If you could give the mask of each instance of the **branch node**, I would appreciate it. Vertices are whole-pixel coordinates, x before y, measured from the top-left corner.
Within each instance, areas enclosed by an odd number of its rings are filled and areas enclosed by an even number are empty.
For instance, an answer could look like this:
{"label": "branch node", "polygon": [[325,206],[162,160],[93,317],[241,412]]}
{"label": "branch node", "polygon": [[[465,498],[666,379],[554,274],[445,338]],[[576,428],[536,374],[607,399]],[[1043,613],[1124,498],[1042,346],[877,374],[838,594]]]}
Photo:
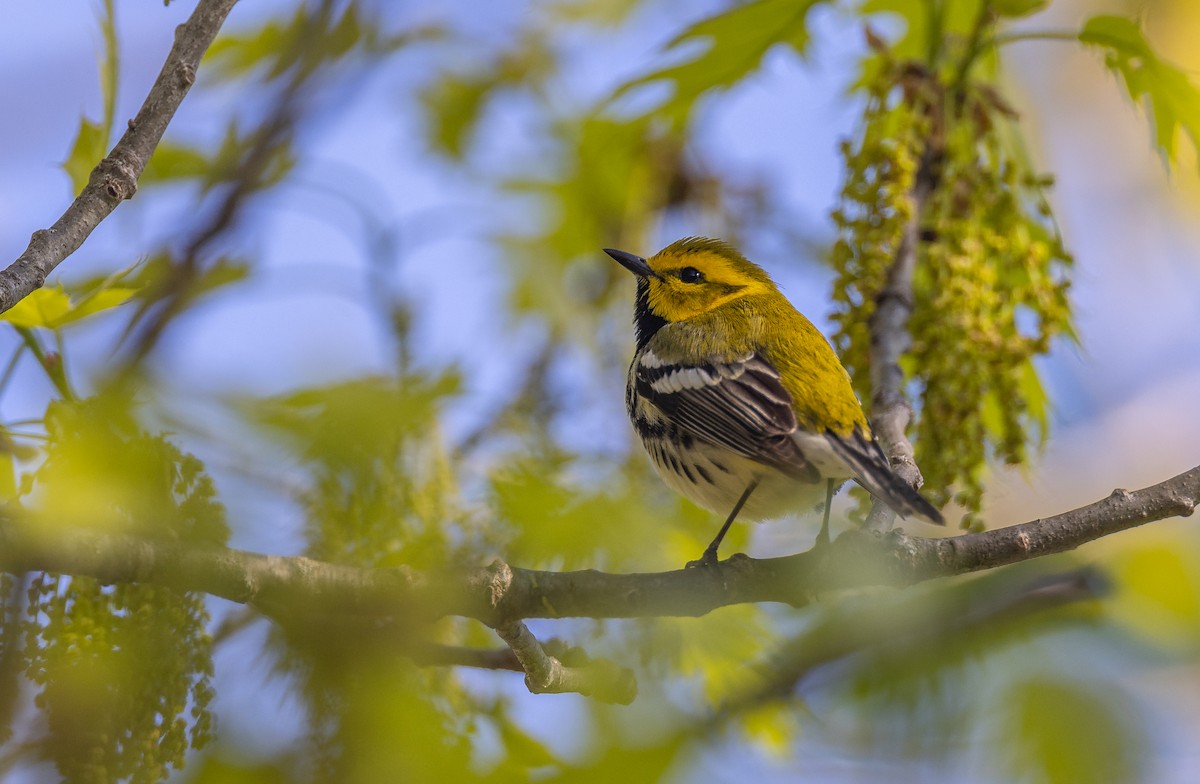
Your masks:
{"label": "branch node", "polygon": [[178,69],[180,80],[183,86],[190,87],[196,81],[196,73],[195,69],[190,63],[180,62]]}
{"label": "branch node", "polygon": [[513,572],[511,566],[498,558],[490,564],[487,569],[488,576],[487,585],[489,604],[492,609],[498,608],[510,589],[513,579]]}
{"label": "branch node", "polygon": [[111,198],[117,201],[129,199],[133,196],[136,191],[136,185],[132,180],[117,174],[109,174],[105,176],[104,185],[105,192]]}
{"label": "branch node", "polygon": [[576,693],[612,703],[629,704],[636,697],[637,689],[636,679],[632,671],[603,659],[590,659],[576,651],[577,666],[568,666],[548,652],[521,621],[515,621],[495,627],[496,632],[512,650],[525,672],[525,685],[532,694],[563,693]]}

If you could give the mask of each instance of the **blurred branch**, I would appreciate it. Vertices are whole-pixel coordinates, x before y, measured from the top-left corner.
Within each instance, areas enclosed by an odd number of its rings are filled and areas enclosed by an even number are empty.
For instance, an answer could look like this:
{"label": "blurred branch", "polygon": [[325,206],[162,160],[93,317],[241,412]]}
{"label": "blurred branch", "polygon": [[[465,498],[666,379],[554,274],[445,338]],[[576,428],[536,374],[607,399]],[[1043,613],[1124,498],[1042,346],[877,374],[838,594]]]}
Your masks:
{"label": "blurred branch", "polygon": [[1026,620],[1045,611],[1104,596],[1110,585],[1104,576],[1092,567],[1055,574],[1020,575],[1014,579],[990,579],[987,583],[929,593],[858,597],[853,603],[840,603],[826,610],[820,618],[800,635],[784,644],[778,653],[760,667],[766,677],[758,687],[725,703],[711,716],[715,723],[764,703],[790,699],[798,685],[810,673],[824,665],[855,655],[873,656],[867,668],[895,667],[909,661],[927,665],[936,652],[942,654],[957,641],[975,639],[980,632],[996,633],[1003,625]]}
{"label": "blurred branch", "polygon": [[323,50],[321,43],[333,21],[334,0],[324,0],[308,16],[283,59],[295,62],[290,76],[231,171],[232,176],[210,219],[200,227],[183,251],[181,258],[159,284],[145,294],[141,305],[126,330],[126,337],[142,322],[142,327],[126,361],[125,371],[133,369],[151,352],[172,320],[183,311],[202,272],[200,260],[204,251],[233,226],[248,200],[261,189],[269,177],[271,167],[289,135],[294,132],[303,90],[315,73]]}
{"label": "blurred branch", "polygon": [[175,41],[158,76],[138,113],[110,154],[93,169],[88,183],[60,218],[48,229],[36,231],[21,256],[0,273],[0,312],[6,311],[27,295],[43,285],[47,276],[64,260],[78,249],[98,224],[114,210],[122,200],[132,198],[145,167],[179,106],[194,82],[201,58],[216,36],[223,22],[237,0],[200,0],[190,19],[176,30]]}
{"label": "blurred branch", "polygon": [[[909,350],[912,341],[908,325],[914,302],[912,279],[915,271],[922,219],[925,205],[936,184],[935,153],[931,145],[926,147],[916,173],[911,197],[912,209],[884,287],[876,298],[876,307],[869,320],[870,344],[871,418],[873,429],[894,471],[915,490],[922,486],[923,478],[914,458],[913,446],[905,434],[912,416],[912,407],[903,390],[904,375],[898,361]],[[864,525],[867,531],[887,531],[893,526],[896,514],[885,504],[876,499]]]}
{"label": "blurred branch", "polygon": [[511,648],[481,649],[430,643],[413,649],[407,652],[411,659],[419,664],[427,666],[464,666],[482,669],[503,670],[525,673],[521,663]]}
{"label": "blurred branch", "polygon": [[1153,521],[1191,514],[1200,500],[1199,466],[1166,481],[1137,491],[1117,490],[1100,501],[1062,514],[1006,528],[940,539],[907,536],[898,530],[884,536],[848,531],[825,549],[765,560],[736,555],[712,567],[643,574],[609,574],[596,571],[550,572],[516,568],[502,562],[471,570],[362,569],[300,557],[270,556],[197,544],[32,525],[10,516],[0,522],[0,569],[14,573],[41,571],[90,576],[106,583],[142,582],[201,592],[253,606],[271,617],[303,618],[313,614],[394,618],[414,622],[449,615],[472,617],[501,630],[538,688],[548,691],[558,675],[544,675],[546,663],[512,623],[524,618],[698,616],[729,604],[771,601],[803,606],[822,591],[870,585],[906,586],[934,578],[979,571],[1074,549],[1082,544]]}
{"label": "blurred branch", "polygon": [[605,702],[628,704],[636,697],[637,685],[632,671],[602,659],[585,661],[579,666],[567,666],[557,658],[548,654],[541,644],[521,621],[513,621],[496,627],[496,632],[507,644],[525,672],[525,684],[532,694],[557,693],[575,693],[596,698]]}

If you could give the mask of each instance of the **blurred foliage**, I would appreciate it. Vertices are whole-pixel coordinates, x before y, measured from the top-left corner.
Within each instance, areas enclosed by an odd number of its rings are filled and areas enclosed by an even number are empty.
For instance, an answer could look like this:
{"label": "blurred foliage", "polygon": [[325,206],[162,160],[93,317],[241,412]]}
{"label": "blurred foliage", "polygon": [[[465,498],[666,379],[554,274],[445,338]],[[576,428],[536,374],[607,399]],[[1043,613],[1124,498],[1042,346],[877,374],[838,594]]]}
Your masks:
{"label": "blurred foliage", "polygon": [[[211,641],[207,629],[209,617],[203,598],[145,584],[101,585],[88,577],[42,574],[33,577],[24,595],[23,646],[26,675],[36,687],[34,701],[46,717],[46,732],[34,745],[38,755],[54,763],[61,776],[72,782],[161,781],[171,768],[182,768],[188,747],[201,748],[212,735]],[[51,403],[46,415],[45,459],[24,484],[20,506],[30,525],[68,537],[75,528],[99,528],[109,532],[211,545],[223,544],[228,534],[224,513],[201,463],[161,436],[148,434],[134,422],[120,395]]]}
{"label": "blurred foliage", "polygon": [[1141,762],[1145,740],[1129,715],[1109,697],[1092,685],[1063,679],[1033,678],[1012,686],[1003,718],[1009,739],[998,754],[1012,776],[1033,782],[1056,784],[1085,781],[1136,782],[1145,780]]}
{"label": "blurred foliage", "polygon": [[[1147,115],[1166,165],[1177,168],[1200,139],[1200,95],[1188,74],[1162,58],[1132,19],[1097,15],[1076,32],[1041,31],[1035,15],[1049,0],[760,0],[707,3],[699,20],[656,0],[566,0],[483,14],[409,13],[382,2],[321,0],[236,13],[202,63],[198,92],[209,91],[207,133],[177,122],[149,162],[136,203],[182,197],[189,206],[155,241],[136,243],[103,274],[40,289],[4,315],[13,351],[0,376],[0,392],[35,396],[41,417],[0,421],[0,490],[6,521],[68,538],[78,528],[221,547],[230,533],[211,472],[269,486],[307,556],[357,567],[430,569],[480,565],[496,557],[540,569],[664,570],[694,558],[719,521],[669,492],[613,428],[630,348],[631,283],[597,251],[608,245],[646,253],[682,234],[719,234],[774,270],[779,257],[828,257],[835,345],[869,401],[869,318],[921,196],[911,349],[901,361],[918,414],[914,439],[931,498],[963,507],[965,527],[982,526],[986,469],[993,460],[1026,467],[1047,435],[1049,400],[1035,363],[1073,333],[1069,289],[1075,269],[1053,216],[1052,181],[1026,150],[1024,124],[1007,100],[1009,44],[1043,36],[1095,51]],[[326,617],[304,607],[274,609],[267,645],[240,637],[236,612],[211,623],[205,599],[139,584],[107,586],[61,574],[0,575],[0,776],[49,768],[68,781],[516,781],[690,780],[714,756],[764,748],[788,774],[797,743],[823,743],[872,763],[893,758],[1029,781],[1145,780],[1150,750],[1144,704],[1124,686],[1140,666],[1196,662],[1200,563],[1173,539],[1106,554],[1114,595],[1044,611],[1025,571],[935,583],[912,592],[822,596],[808,610],[736,605],[702,618],[545,622],[571,645],[639,670],[640,699],[622,710],[574,697],[520,695],[519,674],[421,665],[437,650],[474,653],[500,645],[493,631],[466,619]],[[230,394],[217,417],[191,407],[157,338],[224,297],[265,295],[257,235],[270,231],[271,196],[317,185],[363,225],[361,305],[381,328],[391,364],[358,377],[282,382],[270,392]],[[785,183],[729,163],[718,130],[746,88],[793,78],[797,62],[821,59],[821,29],[831,19],[864,32],[845,76],[858,123],[844,144],[832,243],[803,236]],[[504,391],[480,403],[481,371],[430,351],[425,290],[398,291],[393,274],[423,239],[463,239],[474,212],[485,213],[482,261],[502,279],[500,334],[478,336],[479,351],[503,351],[510,365]],[[374,149],[362,150],[361,173],[320,169],[321,127],[355,120],[356,91],[378,78],[402,85],[400,99],[371,109],[395,114],[399,136],[441,180],[484,194],[444,226],[421,215],[403,236],[365,182],[412,175],[380,168]],[[280,741],[215,735],[212,652],[219,643],[264,659],[303,718],[300,733]],[[64,166],[77,190],[110,146],[120,71],[113,2],[99,12],[102,117],[81,119]],[[424,283],[457,294],[466,282],[422,269]],[[1093,661],[1097,649],[1121,664],[1123,679]],[[314,210],[313,225],[342,227],[341,216]],[[734,526],[728,546],[746,546],[750,526]],[[1044,567],[1046,579],[1074,572],[1062,559]],[[537,334],[532,351],[511,338],[521,328]],[[261,522],[245,519],[237,533],[263,537]],[[464,408],[475,429],[458,439]],[[334,310],[304,313],[324,325]]]}
{"label": "blurred foliage", "polygon": [[445,562],[453,548],[452,530],[464,534],[471,521],[460,505],[457,480],[449,466],[437,425],[437,405],[457,388],[453,376],[428,379],[412,375],[398,379],[365,379],[318,389],[303,390],[252,404],[251,419],[285,439],[291,452],[312,467],[312,485],[304,494],[310,552],[318,558],[362,566],[381,566]]}
{"label": "blurred foliage", "polygon": [[673,89],[670,99],[652,110],[655,118],[681,125],[687,121],[700,99],[713,91],[731,87],[757,70],[768,51],[779,45],[786,46],[803,55],[810,39],[806,19],[811,8],[826,0],[753,0],[691,25],[668,42],[663,53],[667,58],[700,44],[704,49],[698,55],[681,63],[661,68],[625,83],[614,93],[617,98],[635,88],[661,81],[670,82]]}

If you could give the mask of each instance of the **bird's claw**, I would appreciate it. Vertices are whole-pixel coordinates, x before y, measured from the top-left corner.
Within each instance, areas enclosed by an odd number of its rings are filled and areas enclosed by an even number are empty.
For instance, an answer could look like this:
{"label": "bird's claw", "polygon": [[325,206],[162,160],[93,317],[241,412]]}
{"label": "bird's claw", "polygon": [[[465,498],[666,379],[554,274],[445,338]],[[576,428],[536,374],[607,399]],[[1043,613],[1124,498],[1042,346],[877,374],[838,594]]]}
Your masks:
{"label": "bird's claw", "polygon": [[690,561],[685,564],[685,569],[716,567],[719,561],[716,549],[706,549],[700,559]]}

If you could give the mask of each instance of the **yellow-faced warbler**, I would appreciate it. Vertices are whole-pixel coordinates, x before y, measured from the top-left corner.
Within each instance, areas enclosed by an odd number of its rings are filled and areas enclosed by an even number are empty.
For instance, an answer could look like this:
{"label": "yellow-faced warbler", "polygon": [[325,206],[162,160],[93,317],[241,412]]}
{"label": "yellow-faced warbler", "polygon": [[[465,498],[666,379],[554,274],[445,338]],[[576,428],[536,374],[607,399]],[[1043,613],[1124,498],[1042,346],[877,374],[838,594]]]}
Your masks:
{"label": "yellow-faced warbler", "polygon": [[604,251],[637,277],[634,324],[637,348],[627,376],[626,403],[634,427],[664,482],[704,508],[729,516],[699,563],[715,562],[720,541],[739,512],[755,520],[816,506],[824,495],[826,512],[818,543],[828,542],[829,505],[834,491],[846,480],[852,478],[902,516],[914,515],[944,525],[941,513],[892,471],[872,432],[846,372],[827,340],[780,292],[765,271],[723,241],[685,237],[648,259],[610,248]]}

